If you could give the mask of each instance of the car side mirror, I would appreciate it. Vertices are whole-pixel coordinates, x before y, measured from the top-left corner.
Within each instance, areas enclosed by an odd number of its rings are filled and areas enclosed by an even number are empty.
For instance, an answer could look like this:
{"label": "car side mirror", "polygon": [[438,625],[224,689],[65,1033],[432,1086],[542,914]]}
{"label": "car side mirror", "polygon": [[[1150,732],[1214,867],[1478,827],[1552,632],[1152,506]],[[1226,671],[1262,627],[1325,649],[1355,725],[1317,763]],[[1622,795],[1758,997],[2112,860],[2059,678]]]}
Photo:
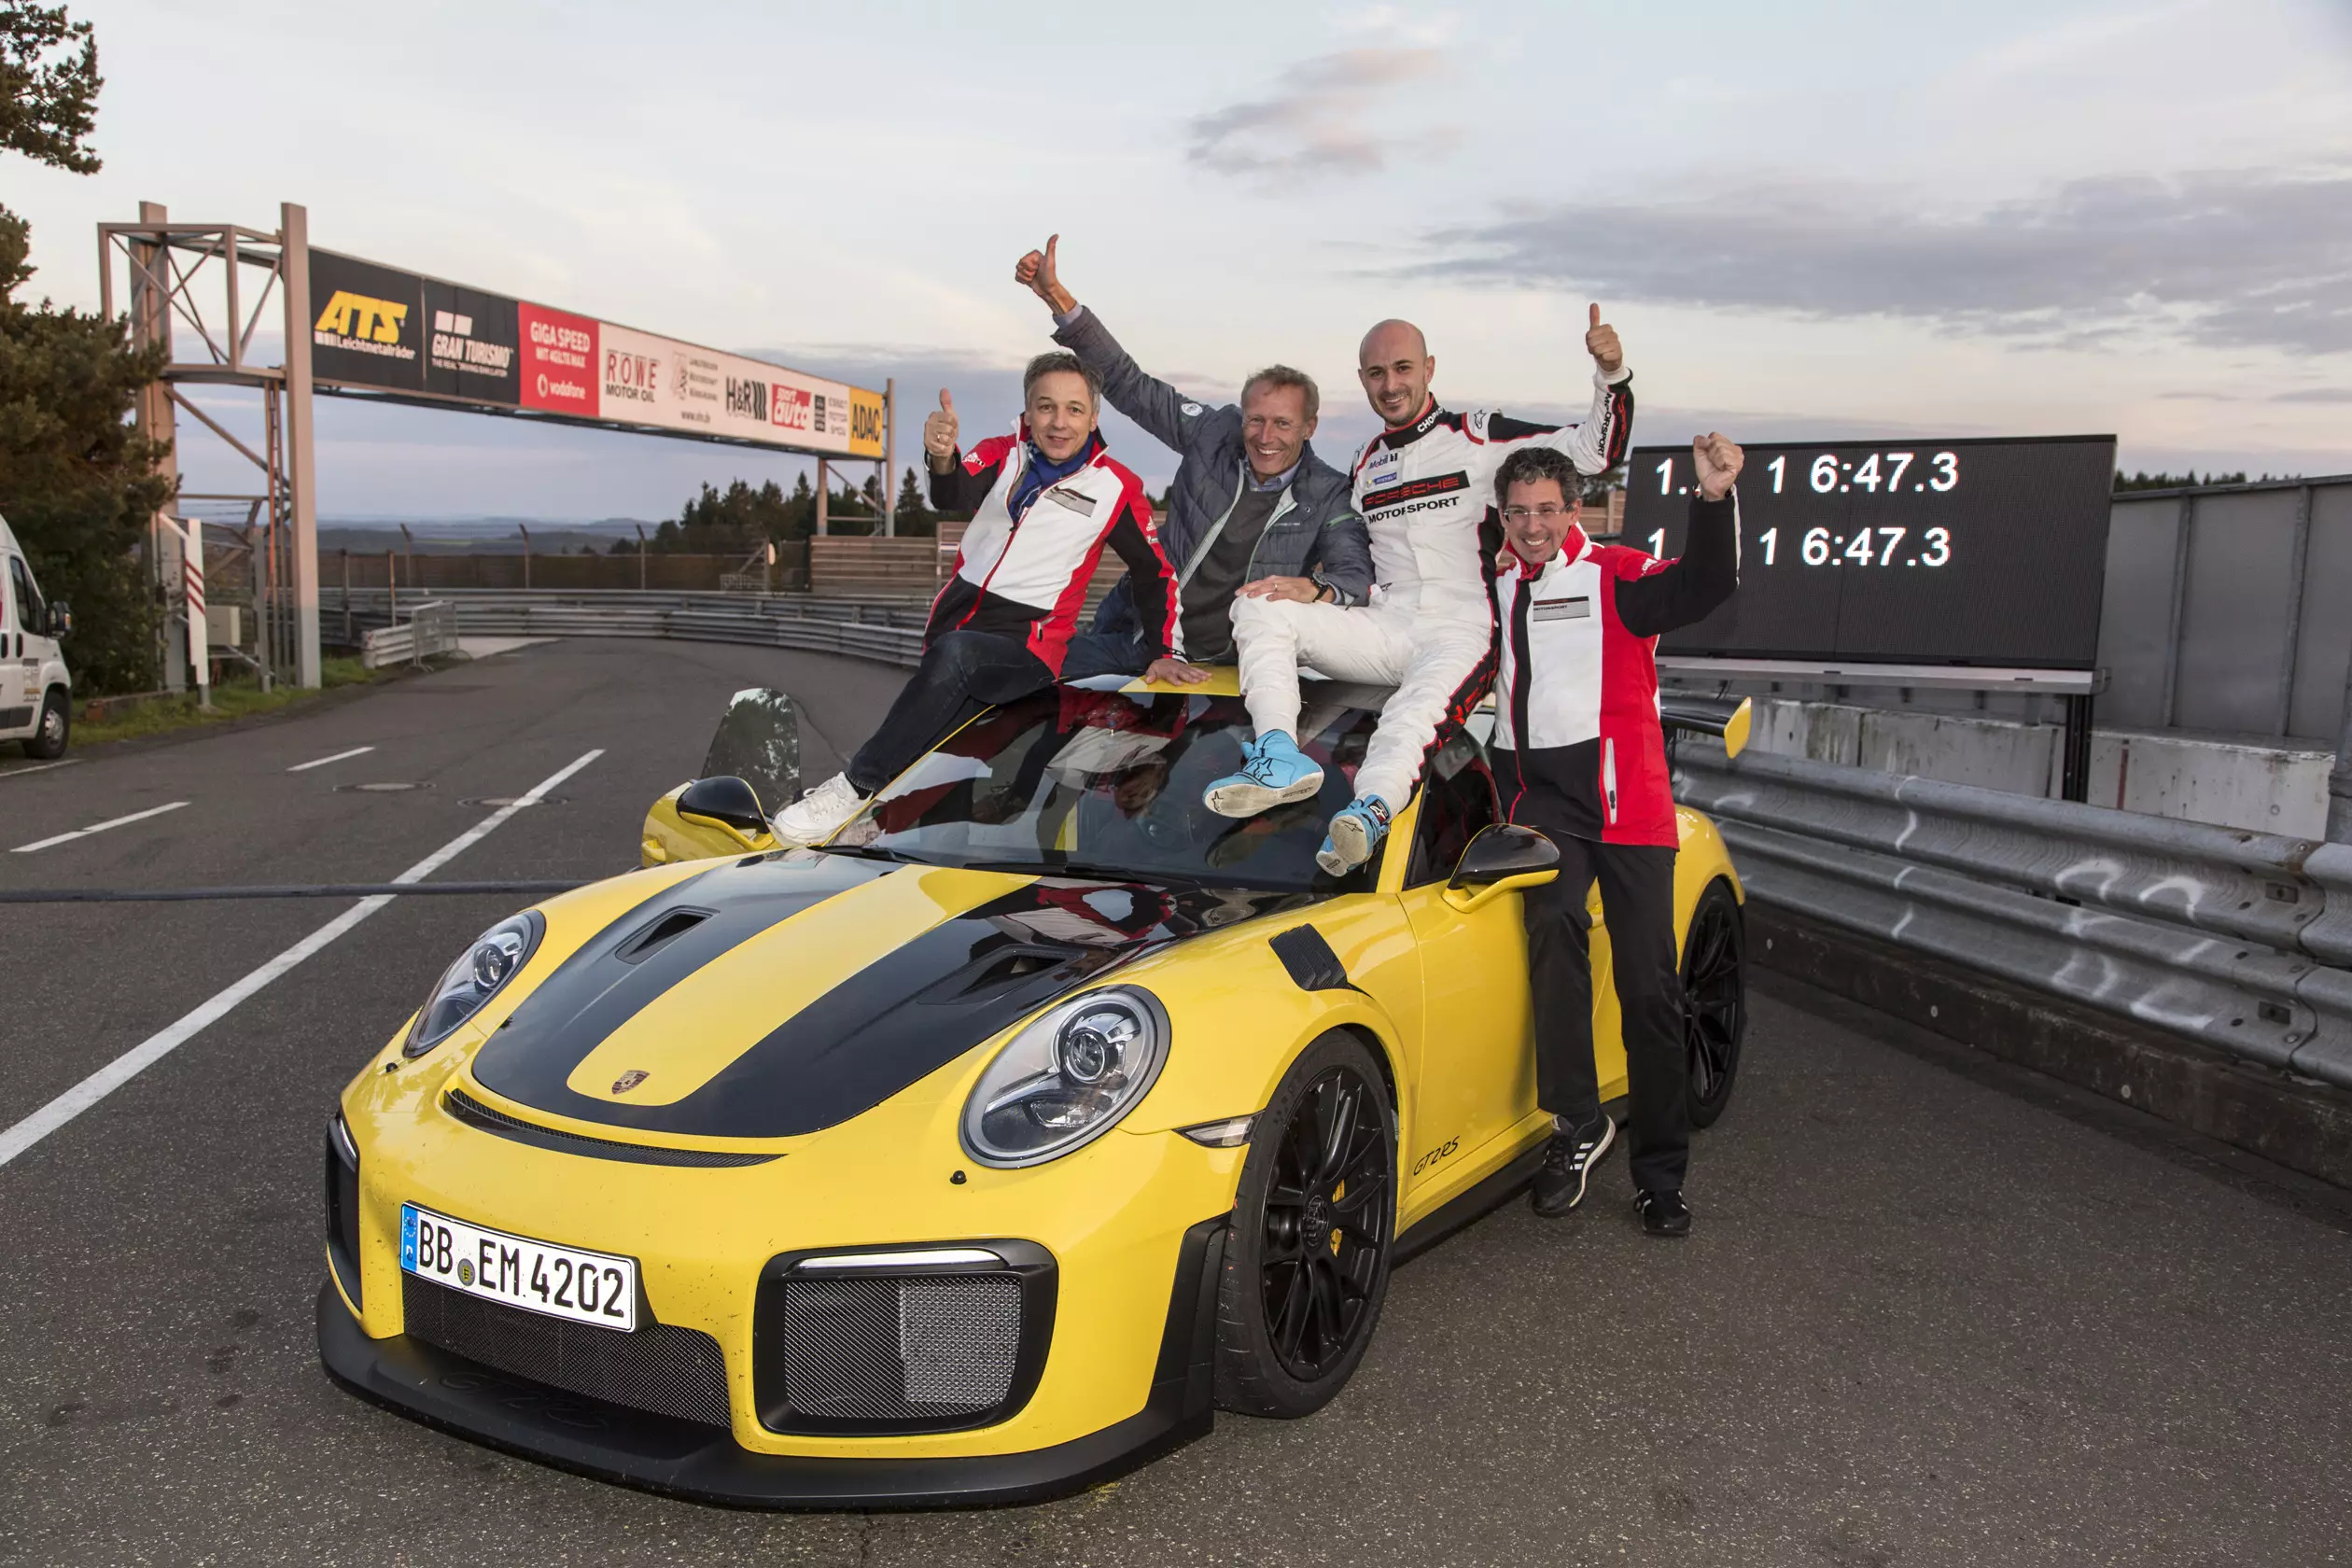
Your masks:
{"label": "car side mirror", "polygon": [[1469,913],[1505,892],[1548,883],[1557,876],[1560,858],[1558,847],[1541,833],[1517,824],[1497,823],[1481,830],[1464,848],[1444,895],[1447,903],[1461,913]]}
{"label": "car side mirror", "polygon": [[680,817],[694,817],[720,823],[750,837],[769,833],[769,824],[752,787],[740,777],[721,776],[699,778],[687,786],[677,801],[676,809]]}
{"label": "car side mirror", "polygon": [[53,638],[62,638],[71,634],[73,623],[73,618],[70,606],[62,600],[50,604],[48,609],[48,636]]}
{"label": "car side mirror", "polygon": [[755,688],[735,693],[713,736],[698,777],[713,780],[731,775],[749,785],[763,798],[776,802],[780,808],[801,798],[801,763],[797,704],[790,694],[774,689]]}

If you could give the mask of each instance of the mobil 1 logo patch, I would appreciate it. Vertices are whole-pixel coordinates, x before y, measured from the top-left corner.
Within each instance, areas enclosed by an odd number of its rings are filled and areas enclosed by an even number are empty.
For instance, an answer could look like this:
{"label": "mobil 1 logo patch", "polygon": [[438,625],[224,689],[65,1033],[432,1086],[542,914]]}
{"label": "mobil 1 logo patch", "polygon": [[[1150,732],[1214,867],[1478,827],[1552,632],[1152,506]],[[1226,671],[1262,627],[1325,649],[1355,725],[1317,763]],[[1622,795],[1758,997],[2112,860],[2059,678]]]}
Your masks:
{"label": "mobil 1 logo patch", "polygon": [[1591,602],[1589,595],[1573,595],[1534,600],[1531,608],[1531,618],[1537,622],[1561,621],[1588,618],[1591,615]]}
{"label": "mobil 1 logo patch", "polygon": [[1402,480],[1401,454],[1392,449],[1380,452],[1370,460],[1365,470],[1365,482],[1367,491],[1396,485]]}

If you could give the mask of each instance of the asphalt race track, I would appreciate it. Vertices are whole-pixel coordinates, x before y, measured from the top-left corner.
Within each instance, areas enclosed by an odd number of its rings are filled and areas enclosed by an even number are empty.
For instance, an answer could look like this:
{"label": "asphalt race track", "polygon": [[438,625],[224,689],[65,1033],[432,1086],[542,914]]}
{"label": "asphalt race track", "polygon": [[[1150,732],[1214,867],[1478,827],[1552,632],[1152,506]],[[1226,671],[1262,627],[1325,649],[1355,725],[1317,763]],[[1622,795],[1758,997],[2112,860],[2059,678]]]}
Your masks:
{"label": "asphalt race track", "polygon": [[[2239,1156],[1783,984],[1758,997],[1739,1097],[1695,1154],[1691,1242],[1646,1243],[1632,1227],[1621,1155],[1580,1216],[1547,1225],[1515,1204],[1403,1270],[1364,1370],[1335,1407],[1297,1424],[1224,1417],[1214,1435],[1111,1487],[1050,1506],[948,1515],[775,1516],[705,1509],[577,1478],[431,1432],[338,1392],[316,1367],[311,1313],[320,1277],[319,1132],[337,1090],[470,937],[527,898],[408,897],[373,909],[0,1168],[0,1318],[10,1329],[0,1388],[5,1563],[962,1564],[1357,1563],[1985,1564],[2352,1562],[2352,1202]],[[91,751],[47,772],[0,758],[0,889],[391,881],[590,752],[597,755],[430,873],[438,881],[591,877],[631,865],[646,802],[694,772],[720,707],[740,686],[779,684],[804,699],[806,777],[822,778],[875,720],[902,675],[850,661],[701,644],[578,641],[527,648],[232,733]],[[10,1127],[359,905],[312,900],[0,906],[0,1128]],[[20,854],[20,847],[167,805],[173,809]]]}

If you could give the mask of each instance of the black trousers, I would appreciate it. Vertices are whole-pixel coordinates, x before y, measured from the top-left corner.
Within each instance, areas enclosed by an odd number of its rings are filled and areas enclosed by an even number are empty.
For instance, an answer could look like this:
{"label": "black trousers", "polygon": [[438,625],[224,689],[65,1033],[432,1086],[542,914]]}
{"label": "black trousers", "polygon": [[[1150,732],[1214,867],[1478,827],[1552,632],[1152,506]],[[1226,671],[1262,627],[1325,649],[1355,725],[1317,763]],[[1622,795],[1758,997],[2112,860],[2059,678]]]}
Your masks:
{"label": "black trousers", "polygon": [[1522,894],[1530,959],[1539,1106],[1576,1126],[1590,1125],[1600,1112],[1592,1029],[1593,1006],[1587,897],[1598,877],[1629,1063],[1631,1173],[1638,1190],[1677,1190],[1684,1183],[1689,1141],[1683,994],[1678,971],[1673,917],[1674,847],[1605,844],[1553,832],[1561,858],[1557,879]]}
{"label": "black trousers", "polygon": [[1013,701],[1055,683],[1055,673],[1021,642],[994,633],[958,629],[935,637],[876,730],[852,758],[845,771],[850,782],[861,794],[874,794],[963,723],[989,706]]}

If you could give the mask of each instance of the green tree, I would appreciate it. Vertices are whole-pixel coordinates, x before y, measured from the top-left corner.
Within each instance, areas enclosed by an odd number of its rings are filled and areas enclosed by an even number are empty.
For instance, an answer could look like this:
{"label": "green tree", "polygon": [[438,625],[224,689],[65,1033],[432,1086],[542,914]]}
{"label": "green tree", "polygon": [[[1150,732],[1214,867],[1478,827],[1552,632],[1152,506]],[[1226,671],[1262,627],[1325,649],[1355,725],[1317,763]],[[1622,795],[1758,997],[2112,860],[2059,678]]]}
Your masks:
{"label": "green tree", "polygon": [[63,6],[46,7],[21,0],[0,0],[0,86],[7,90],[0,103],[0,146],[72,173],[97,172],[101,161],[86,143],[94,127],[97,93],[104,82],[97,73],[97,54],[91,23],[71,21]]}
{"label": "green tree", "polygon": [[[161,351],[133,351],[122,321],[22,301],[18,294],[30,276],[28,226],[0,207],[0,505],[49,595],[73,604],[77,625],[70,650],[77,683],[85,691],[133,690],[154,685],[159,610],[138,555],[153,512],[171,499],[170,484],[154,471],[163,448],[136,434],[127,420],[138,393],[161,370]],[[100,161],[89,145],[100,80],[90,24],[70,21],[63,7],[0,0],[0,74],[7,91],[0,111],[0,147],[73,173],[93,172]]]}
{"label": "green tree", "polygon": [[938,517],[929,507],[926,490],[914,468],[904,469],[895,504],[894,527],[899,535],[912,537],[930,537],[936,535]]}

